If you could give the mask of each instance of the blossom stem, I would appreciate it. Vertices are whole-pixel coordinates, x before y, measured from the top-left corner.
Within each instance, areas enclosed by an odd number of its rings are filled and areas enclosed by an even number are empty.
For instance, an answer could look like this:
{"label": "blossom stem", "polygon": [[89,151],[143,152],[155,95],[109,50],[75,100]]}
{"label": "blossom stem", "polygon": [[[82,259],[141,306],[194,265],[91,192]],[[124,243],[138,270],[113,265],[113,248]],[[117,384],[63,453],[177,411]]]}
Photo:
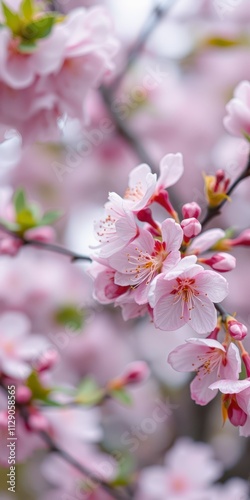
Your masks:
{"label": "blossom stem", "polygon": [[136,42],[128,54],[126,62],[123,68],[119,74],[115,79],[111,85],[111,89],[114,91],[118,88],[121,82],[128,71],[133,64],[137,57],[140,53],[147,41],[163,17],[166,13],[171,7],[175,0],[163,0],[156,5],[151,12],[143,27],[141,32]]}
{"label": "blossom stem", "polygon": [[22,244],[28,246],[26,245],[37,247],[45,250],[63,255],[70,257],[71,261],[74,262],[78,260],[92,261],[92,260],[89,256],[78,254],[72,251],[58,245],[47,243],[40,241],[32,239],[27,239],[23,236],[19,235],[5,227],[4,224],[0,223],[0,230],[6,232],[4,233],[8,234],[14,238],[21,240],[24,243]]}
{"label": "blossom stem", "polygon": [[[226,197],[218,206],[212,207],[207,206],[207,211],[201,223],[203,229],[213,218],[221,214],[221,209],[225,204],[228,200]],[[242,173],[238,176],[228,190],[226,194],[229,197],[234,190],[240,182],[249,176],[250,176],[250,156],[249,154],[248,161],[246,167]]]}
{"label": "blossom stem", "polygon": [[[116,490],[106,482],[98,477],[98,476],[76,460],[72,455],[65,450],[61,448],[56,444],[48,433],[44,430],[36,431],[37,433],[45,443],[47,445],[50,452],[54,452],[61,456],[62,458],[76,469],[90,480],[93,487],[99,486],[108,493],[113,499],[118,500],[131,500],[132,497],[128,497],[125,493]],[[27,404],[23,403],[19,403],[16,401],[16,406],[19,411],[19,413],[25,424],[28,424],[29,416],[29,410]],[[0,386],[7,394],[7,389],[4,384],[2,380],[0,380]]]}

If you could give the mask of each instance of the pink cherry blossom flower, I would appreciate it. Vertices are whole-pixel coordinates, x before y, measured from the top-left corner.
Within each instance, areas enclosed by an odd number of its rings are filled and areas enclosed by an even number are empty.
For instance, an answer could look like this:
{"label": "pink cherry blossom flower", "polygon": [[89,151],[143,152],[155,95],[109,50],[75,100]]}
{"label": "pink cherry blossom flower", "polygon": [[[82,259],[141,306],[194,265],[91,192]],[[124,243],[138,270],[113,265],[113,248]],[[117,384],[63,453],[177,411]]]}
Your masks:
{"label": "pink cherry blossom flower", "polygon": [[124,287],[116,284],[114,280],[116,271],[108,266],[100,264],[99,262],[93,262],[88,269],[88,273],[94,280],[94,291],[93,295],[96,300],[103,304],[107,304],[115,302],[117,298],[126,293],[129,288],[129,286]]}
{"label": "pink cherry blossom flower", "polygon": [[[177,182],[183,173],[183,162],[181,153],[169,154],[163,157],[160,163],[160,174],[158,180],[156,174],[152,174],[150,167],[145,164],[140,165],[131,171],[129,178],[129,185],[125,192],[124,198],[122,198],[124,205],[126,208],[135,212],[139,211],[147,207],[151,203],[156,200],[160,193]],[[117,202],[117,197],[116,193],[109,193],[109,199],[112,204]]]}
{"label": "pink cherry blossom flower", "polygon": [[236,88],[234,92],[234,98],[227,104],[226,108],[228,115],[224,119],[224,125],[227,130],[233,135],[241,137],[246,135],[250,135],[250,81],[242,81]]}
{"label": "pink cherry blossom flower", "polygon": [[209,387],[213,382],[219,379],[237,379],[241,369],[241,363],[238,349],[232,342],[227,349],[216,340],[212,339],[203,339],[191,338],[186,340],[186,344],[179,346],[169,354],[168,361],[172,367],[178,371],[185,372],[197,371],[197,374],[190,386],[192,399],[198,404],[205,405],[211,401],[216,395],[218,391],[212,391]]}
{"label": "pink cherry blossom flower", "polygon": [[231,423],[235,426],[240,426],[240,435],[247,437],[250,435],[250,378],[242,380],[232,380],[226,379],[215,382],[210,385],[210,389],[215,391],[219,390],[225,395],[223,399],[226,405],[226,409],[227,415]]}
{"label": "pink cherry blossom flower", "polygon": [[196,217],[194,218],[198,219],[201,213],[201,209],[199,205],[195,202],[190,202],[192,203],[187,203],[183,205],[182,210],[183,217],[186,219],[187,218]]}
{"label": "pink cherry blossom flower", "polygon": [[0,317],[0,370],[6,375],[18,379],[25,379],[32,372],[32,362],[40,356],[42,352],[48,348],[49,344],[45,338],[39,335],[34,335],[30,336],[30,322],[26,316],[17,312],[11,312],[5,313]]}
{"label": "pink cherry blossom flower", "polygon": [[208,444],[192,442],[189,438],[180,438],[175,444],[173,448],[166,454],[164,466],[153,466],[144,469],[139,477],[139,485],[136,500],[163,500],[167,499],[174,500],[202,500],[208,498],[205,494],[212,482],[219,478],[222,472],[221,464],[213,458],[212,450]]}
{"label": "pink cherry blossom flower", "polygon": [[94,248],[99,248],[99,257],[106,258],[121,250],[132,241],[135,239],[139,232],[139,229],[136,223],[133,213],[124,209],[121,204],[117,204],[110,207],[108,203],[106,208],[104,218],[95,223],[94,227],[96,236],[99,242],[99,246]]}
{"label": "pink cherry blossom flower", "polygon": [[192,238],[198,235],[201,231],[202,227],[200,223],[196,218],[192,217],[193,218],[187,218],[181,221],[181,227],[182,227],[186,242],[187,241],[188,241]]}
{"label": "pink cherry blossom flower", "polygon": [[169,331],[177,329],[187,323],[198,333],[207,333],[215,328],[217,321],[217,314],[213,302],[220,302],[225,298],[228,292],[228,285],[226,279],[213,271],[206,271],[200,266],[195,264],[195,256],[187,256],[171,271],[164,275],[163,273],[156,277],[152,284],[149,296],[149,302],[153,310],[153,314],[155,326],[160,329]]}
{"label": "pink cherry blossom flower", "polygon": [[183,234],[180,225],[175,223],[172,219],[166,219],[162,224],[161,230],[162,234],[162,241],[156,239],[146,230],[141,230],[139,236],[123,250],[115,254],[108,259],[110,266],[116,270],[115,279],[116,284],[122,286],[130,286],[135,288],[134,294],[136,302],[142,304],[147,302],[148,286],[154,278],[161,270],[165,272],[175,266],[180,259],[180,254],[179,249],[182,242]]}

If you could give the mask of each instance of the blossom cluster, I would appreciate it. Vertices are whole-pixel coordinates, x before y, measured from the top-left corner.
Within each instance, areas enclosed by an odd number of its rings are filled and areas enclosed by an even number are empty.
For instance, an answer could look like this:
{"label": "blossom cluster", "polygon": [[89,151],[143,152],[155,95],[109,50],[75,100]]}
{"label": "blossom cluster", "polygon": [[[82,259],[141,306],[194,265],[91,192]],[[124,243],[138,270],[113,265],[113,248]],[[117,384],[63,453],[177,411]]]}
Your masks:
{"label": "blossom cluster", "polygon": [[112,22],[105,8],[99,6],[88,9],[82,7],[73,10],[66,16],[46,11],[43,3],[34,3],[26,0],[21,3],[17,0],[14,11],[2,2],[2,8],[0,38],[0,91],[1,95],[0,112],[0,123],[16,128],[24,139],[30,142],[37,140],[50,140],[57,137],[57,122],[60,116],[66,115],[83,121],[84,117],[83,103],[88,91],[101,83],[104,77],[113,71],[113,57],[118,47],[118,42],[112,32]]}
{"label": "blossom cluster", "polygon": [[[121,306],[124,320],[148,314],[157,328],[166,331],[176,331],[187,323],[197,334],[201,334],[207,338],[190,338],[186,344],[180,346],[169,355],[169,362],[176,371],[198,372],[191,385],[191,395],[197,404],[206,405],[215,397],[219,389],[223,394],[222,402],[224,419],[228,417],[233,425],[240,426],[241,435],[250,435],[250,409],[249,405],[250,383],[249,378],[238,380],[241,373],[241,354],[247,370],[247,377],[250,376],[250,357],[243,347],[241,342],[247,334],[247,327],[230,314],[221,315],[219,304],[228,294],[228,281],[220,274],[233,270],[236,264],[236,258],[228,252],[236,245],[248,245],[248,230],[234,239],[228,239],[224,231],[218,228],[204,231],[200,222],[201,208],[195,201],[182,205],[182,221],[173,206],[167,189],[179,180],[183,172],[183,161],[181,153],[167,155],[161,160],[159,177],[145,164],[140,165],[131,171],[128,186],[123,197],[113,192],[109,193],[109,198],[106,204],[103,218],[95,222],[95,233],[99,243],[95,250],[89,272],[94,280],[94,296],[100,303]],[[205,191],[211,209],[219,205],[225,198],[231,179],[225,179],[224,171],[218,171],[215,176],[205,176]],[[226,332],[222,341],[217,340],[222,329]],[[157,211],[157,204],[163,208],[165,217]]]}

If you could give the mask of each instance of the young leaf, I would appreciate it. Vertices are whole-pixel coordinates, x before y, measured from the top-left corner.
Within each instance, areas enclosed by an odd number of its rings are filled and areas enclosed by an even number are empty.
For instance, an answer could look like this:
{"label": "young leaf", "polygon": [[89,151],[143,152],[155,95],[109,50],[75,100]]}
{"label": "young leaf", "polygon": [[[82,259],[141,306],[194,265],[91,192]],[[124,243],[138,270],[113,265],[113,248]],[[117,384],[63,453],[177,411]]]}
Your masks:
{"label": "young leaf", "polygon": [[16,214],[18,214],[24,210],[26,208],[27,204],[25,193],[23,190],[24,189],[19,189],[15,192],[14,197],[14,203]]}
{"label": "young leaf", "polygon": [[51,211],[46,213],[45,213],[39,223],[39,225],[49,225],[56,221],[59,218],[64,214],[60,211]]}
{"label": "young leaf", "polygon": [[2,4],[2,8],[3,14],[5,18],[6,24],[14,34],[19,34],[21,29],[21,21],[19,16],[16,12],[11,10],[3,1]]}
{"label": "young leaf", "polygon": [[87,405],[94,405],[98,403],[102,400],[104,394],[102,388],[101,390],[95,381],[95,380],[89,377],[86,377],[80,384],[77,389],[76,395],[75,396],[75,400],[77,403],[81,403]]}
{"label": "young leaf", "polygon": [[55,22],[55,16],[53,15],[47,15],[43,17],[35,20],[27,24],[23,30],[22,31],[22,37],[27,40],[34,40],[44,38],[48,36],[49,36]]}
{"label": "young leaf", "polygon": [[33,399],[39,399],[37,400],[47,401],[47,398],[51,391],[50,389],[43,387],[36,372],[32,372],[29,376],[27,380],[27,385],[31,390]]}
{"label": "young leaf", "polygon": [[110,396],[117,400],[121,403],[127,406],[130,406],[132,403],[132,399],[129,393],[122,387],[118,389],[112,389],[110,392]]}
{"label": "young leaf", "polygon": [[37,224],[37,222],[32,212],[33,211],[28,208],[25,208],[25,209],[17,213],[16,220],[16,222],[20,225],[22,230],[26,230],[35,227]]}
{"label": "young leaf", "polygon": [[24,18],[28,21],[32,20],[33,15],[34,11],[33,3],[32,0],[23,0],[20,7],[20,10]]}
{"label": "young leaf", "polygon": [[26,54],[32,53],[36,50],[37,46],[36,43],[35,43],[31,41],[23,41],[19,44],[18,48],[19,52]]}
{"label": "young leaf", "polygon": [[55,318],[55,320],[60,324],[69,328],[73,330],[73,331],[81,329],[83,325],[84,315],[83,311],[81,309],[77,309],[76,306],[72,305],[65,305],[65,306],[56,311]]}

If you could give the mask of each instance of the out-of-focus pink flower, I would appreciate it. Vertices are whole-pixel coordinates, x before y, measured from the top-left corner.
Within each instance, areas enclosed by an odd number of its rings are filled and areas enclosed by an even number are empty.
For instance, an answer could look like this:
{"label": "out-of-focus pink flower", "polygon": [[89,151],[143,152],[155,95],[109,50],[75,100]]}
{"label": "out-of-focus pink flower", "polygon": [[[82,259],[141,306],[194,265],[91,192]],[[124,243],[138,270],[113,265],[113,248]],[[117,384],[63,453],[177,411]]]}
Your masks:
{"label": "out-of-focus pink flower", "polygon": [[185,372],[197,371],[197,374],[190,386],[192,399],[198,404],[205,405],[211,401],[216,396],[217,392],[211,390],[209,387],[213,382],[219,379],[237,379],[241,370],[241,363],[238,349],[232,342],[227,349],[216,340],[210,339],[201,339],[191,338],[186,341],[187,343],[178,347],[170,353],[168,360],[172,367],[178,371]]}
{"label": "out-of-focus pink flower", "polygon": [[49,344],[45,338],[39,335],[30,335],[30,322],[26,316],[17,312],[10,312],[8,313],[4,313],[0,318],[0,370],[6,375],[18,379],[25,379],[32,372],[32,362],[40,356],[42,352],[48,348]]}
{"label": "out-of-focus pink flower", "polygon": [[175,330],[187,323],[198,333],[207,333],[215,328],[217,321],[217,314],[213,302],[220,302],[225,298],[228,292],[228,285],[226,279],[213,271],[206,271],[200,266],[195,264],[195,256],[189,256],[182,259],[173,270],[164,275],[163,273],[156,277],[151,286],[149,294],[149,302],[153,310],[153,314],[155,326],[163,330]]}
{"label": "out-of-focus pink flower", "polygon": [[214,459],[212,450],[209,445],[202,443],[195,443],[187,438],[180,438],[166,455],[164,466],[153,466],[144,469],[139,477],[139,485],[136,500],[164,500],[167,498],[175,500],[203,500],[203,496],[208,489],[215,480],[219,478],[222,473],[222,468],[219,462]]}
{"label": "out-of-focus pink flower", "polygon": [[146,363],[142,361],[135,361],[126,366],[123,374],[121,377],[122,382],[123,380],[123,385],[137,384],[141,382],[146,380],[148,377],[150,372],[147,363]]}
{"label": "out-of-focus pink flower", "polygon": [[224,124],[227,130],[233,135],[243,137],[250,135],[250,81],[242,81],[236,88],[234,92],[234,98],[227,104],[226,108],[228,115],[224,119]]}
{"label": "out-of-focus pink flower", "polygon": [[156,275],[161,271],[166,272],[174,267],[180,259],[180,254],[179,249],[181,245],[183,234],[180,225],[175,223],[172,219],[166,219],[162,224],[161,229],[162,237],[162,241],[155,240],[148,230],[141,229],[138,237],[121,251],[116,253],[108,259],[110,266],[117,271],[114,278],[115,284],[125,287],[126,286],[135,287],[134,293],[135,301],[139,304],[147,303],[148,286]]}

